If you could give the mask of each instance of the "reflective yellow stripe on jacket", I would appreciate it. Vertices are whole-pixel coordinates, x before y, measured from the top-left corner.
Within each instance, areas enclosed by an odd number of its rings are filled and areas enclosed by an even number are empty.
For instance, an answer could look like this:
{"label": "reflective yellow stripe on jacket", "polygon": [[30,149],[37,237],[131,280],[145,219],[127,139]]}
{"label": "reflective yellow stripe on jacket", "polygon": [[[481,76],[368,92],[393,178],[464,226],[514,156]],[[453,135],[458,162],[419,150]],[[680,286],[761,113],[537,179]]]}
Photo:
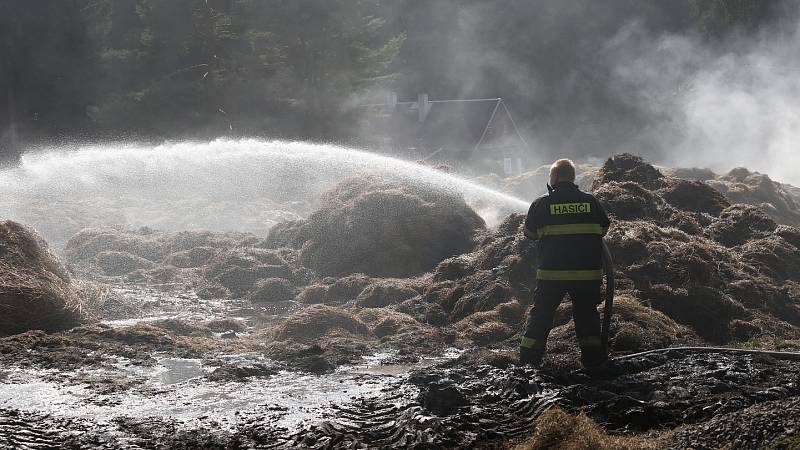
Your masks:
{"label": "reflective yellow stripe on jacket", "polygon": [[596,270],[555,270],[537,269],[537,279],[541,280],[564,281],[578,281],[601,280],[604,272],[600,269]]}
{"label": "reflective yellow stripe on jacket", "polygon": [[546,236],[555,236],[576,235],[585,234],[598,235],[602,236],[607,232],[601,225],[597,224],[580,223],[577,224],[546,225],[536,230],[539,238]]}

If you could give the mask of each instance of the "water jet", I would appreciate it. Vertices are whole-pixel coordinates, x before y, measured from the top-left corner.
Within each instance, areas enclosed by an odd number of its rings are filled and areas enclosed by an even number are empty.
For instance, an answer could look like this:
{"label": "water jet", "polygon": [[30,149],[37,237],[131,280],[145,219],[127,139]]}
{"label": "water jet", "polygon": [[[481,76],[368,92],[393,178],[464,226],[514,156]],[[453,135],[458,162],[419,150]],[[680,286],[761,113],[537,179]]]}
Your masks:
{"label": "water jet", "polygon": [[82,227],[119,224],[135,227],[145,226],[168,231],[193,230],[250,231],[262,236],[278,221],[303,218],[312,211],[321,193],[346,177],[369,174],[416,185],[433,191],[458,192],[492,226],[509,213],[523,211],[528,207],[526,202],[462,178],[411,162],[335,145],[251,139],[219,139],[209,142],[180,142],[157,145],[127,144],[112,144],[43,150],[23,155],[19,165],[0,170],[0,204],[6,216],[34,226],[57,247]]}

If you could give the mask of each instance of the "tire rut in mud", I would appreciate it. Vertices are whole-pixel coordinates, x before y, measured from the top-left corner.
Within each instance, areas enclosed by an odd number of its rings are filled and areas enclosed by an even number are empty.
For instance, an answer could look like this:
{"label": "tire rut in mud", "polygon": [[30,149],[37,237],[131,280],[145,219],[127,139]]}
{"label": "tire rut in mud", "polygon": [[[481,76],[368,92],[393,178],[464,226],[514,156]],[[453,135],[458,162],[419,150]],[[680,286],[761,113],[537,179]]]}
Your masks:
{"label": "tire rut in mud", "polygon": [[[32,450],[55,450],[67,448],[105,448],[100,441],[96,440],[92,442],[92,438],[85,434],[92,426],[77,420],[63,419],[55,419],[48,416],[6,409],[0,409],[0,448]],[[74,441],[81,435],[86,436],[87,442],[79,443]]]}
{"label": "tire rut in mud", "polygon": [[800,396],[800,361],[788,361],[760,355],[700,354],[673,351],[665,354],[648,355],[619,362],[616,371],[605,379],[589,377],[581,371],[559,373],[516,367],[500,369],[483,366],[415,372],[406,383],[387,388],[387,396],[378,399],[360,400],[338,408],[335,418],[307,427],[273,443],[267,448],[303,448],[326,449],[364,448],[462,448],[499,439],[506,439],[531,433],[534,420],[551,406],[558,405],[574,411],[581,410],[613,432],[620,433],[667,430],[683,424],[699,423],[769,401]]}
{"label": "tire rut in mud", "polygon": [[400,392],[376,399],[362,400],[337,408],[336,418],[317,424],[295,433],[288,438],[272,445],[267,448],[304,448],[323,449],[356,448],[420,448],[463,447],[482,441],[529,434],[534,419],[559,400],[558,392],[551,387],[531,368],[500,369],[482,366],[413,373],[407,383],[395,386]]}

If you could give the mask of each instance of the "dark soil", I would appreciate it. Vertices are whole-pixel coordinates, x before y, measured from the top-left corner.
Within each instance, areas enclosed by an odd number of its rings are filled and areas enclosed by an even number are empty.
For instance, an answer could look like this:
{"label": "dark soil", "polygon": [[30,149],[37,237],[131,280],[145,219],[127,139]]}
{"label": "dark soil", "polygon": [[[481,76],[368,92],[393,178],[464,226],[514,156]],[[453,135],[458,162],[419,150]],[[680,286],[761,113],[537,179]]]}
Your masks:
{"label": "dark soil", "polygon": [[701,424],[682,427],[672,435],[672,448],[677,449],[690,448],[700,450],[724,448],[737,449],[746,449],[761,448],[771,450],[791,450],[800,448],[800,425],[797,420],[800,415],[800,398],[795,397],[765,402],[739,410],[719,415]]}

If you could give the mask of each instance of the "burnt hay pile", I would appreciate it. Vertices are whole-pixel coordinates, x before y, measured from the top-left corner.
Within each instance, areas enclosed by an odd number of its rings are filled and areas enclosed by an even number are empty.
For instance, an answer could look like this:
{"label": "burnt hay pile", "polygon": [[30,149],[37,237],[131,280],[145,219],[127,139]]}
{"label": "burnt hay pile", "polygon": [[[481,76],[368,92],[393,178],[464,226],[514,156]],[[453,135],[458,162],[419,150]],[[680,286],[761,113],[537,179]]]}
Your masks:
{"label": "burnt hay pile", "polygon": [[732,202],[756,206],[770,216],[778,223],[796,226],[800,225],[800,191],[795,187],[776,182],[770,179],[768,175],[750,171],[745,168],[736,168],[723,175],[718,175],[708,170],[679,168],[677,169],[664,169],[664,173],[679,178],[703,181],[723,194]]}
{"label": "burnt hay pile", "polygon": [[761,209],[750,205],[734,204],[718,191],[702,181],[691,181],[665,176],[658,170],[634,156],[620,155],[607,161],[597,174],[593,187],[597,196],[616,220],[607,238],[617,267],[618,285],[645,305],[662,312],[677,322],[688,327],[708,343],[726,343],[757,338],[797,338],[800,322],[800,232],[797,228],[778,224]]}
{"label": "burnt hay pile", "polygon": [[300,259],[303,265],[322,275],[341,276],[353,273],[363,273],[376,276],[406,277],[430,271],[441,260],[470,250],[475,245],[475,235],[484,229],[484,222],[465,202],[461,196],[438,189],[428,189],[423,186],[395,183],[371,176],[347,179],[322,195],[319,208],[304,222],[274,229],[267,240],[278,246],[288,244],[300,250]]}
{"label": "burnt hay pile", "polygon": [[[273,228],[267,240],[239,233],[162,233],[147,229],[131,230],[112,228],[83,230],[68,242],[65,253],[77,272],[103,278],[122,275],[132,282],[176,283],[196,290],[202,298],[247,298],[256,303],[294,301],[299,309],[282,324],[260,331],[271,355],[319,372],[380,348],[391,348],[410,355],[437,351],[449,345],[515,349],[532,293],[535,249],[521,232],[524,215],[511,214],[494,230],[486,230],[480,218],[457,196],[369,177],[346,180],[324,195],[320,208],[306,220],[282,223]],[[775,221],[772,209],[740,203],[708,181],[671,177],[635,156],[620,155],[608,160],[595,174],[590,187],[615,220],[607,238],[616,263],[618,295],[611,335],[612,351],[624,353],[684,344],[725,344],[753,340],[796,339],[800,334],[800,230]],[[568,301],[559,308],[550,344],[550,364],[575,364],[577,352]],[[744,186],[767,182],[752,173],[739,182]],[[784,205],[786,218],[799,211],[788,199]],[[776,201],[770,193],[748,196]]]}
{"label": "burnt hay pile", "polygon": [[66,270],[57,258],[50,252],[46,243],[32,230],[12,221],[1,221],[0,226],[0,335],[9,335],[32,330],[59,331],[78,325],[82,320],[81,297]]}
{"label": "burnt hay pile", "polygon": [[[618,301],[611,332],[612,351],[631,352],[683,344],[726,344],[751,340],[796,339],[800,334],[800,231],[793,227],[779,224],[763,209],[752,205],[738,204],[706,182],[666,176],[659,170],[636,157],[624,154],[609,160],[597,173],[592,188],[616,221],[607,238],[617,265]],[[511,215],[495,230],[486,234],[473,251],[443,260],[428,274],[408,279],[383,279],[360,275],[321,279],[302,289],[296,299],[304,303],[323,303],[350,310],[376,307],[397,312],[440,331],[435,338],[460,345],[515,347],[531,293],[535,249],[521,236],[522,215]],[[569,318],[569,303],[565,303],[560,310],[550,344],[554,364],[575,364],[574,328]]]}

